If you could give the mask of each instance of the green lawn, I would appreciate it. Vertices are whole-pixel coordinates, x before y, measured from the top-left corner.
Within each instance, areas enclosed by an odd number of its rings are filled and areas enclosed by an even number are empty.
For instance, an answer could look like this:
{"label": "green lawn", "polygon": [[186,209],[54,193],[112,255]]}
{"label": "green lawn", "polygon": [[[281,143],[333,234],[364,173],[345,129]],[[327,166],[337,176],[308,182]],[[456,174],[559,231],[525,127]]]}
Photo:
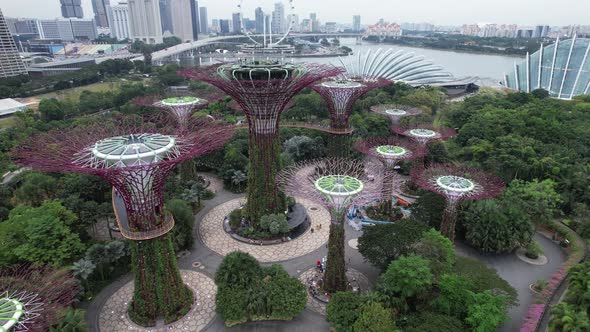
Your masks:
{"label": "green lawn", "polygon": [[16,119],[17,118],[13,116],[9,116],[9,117],[0,118],[0,129],[8,128],[14,126]]}
{"label": "green lawn", "polygon": [[32,96],[41,99],[46,98],[71,99],[77,102],[81,93],[85,90],[93,92],[101,92],[114,91],[118,89],[122,82],[118,81],[110,83],[112,82],[95,83],[90,85],[68,89],[35,96]]}

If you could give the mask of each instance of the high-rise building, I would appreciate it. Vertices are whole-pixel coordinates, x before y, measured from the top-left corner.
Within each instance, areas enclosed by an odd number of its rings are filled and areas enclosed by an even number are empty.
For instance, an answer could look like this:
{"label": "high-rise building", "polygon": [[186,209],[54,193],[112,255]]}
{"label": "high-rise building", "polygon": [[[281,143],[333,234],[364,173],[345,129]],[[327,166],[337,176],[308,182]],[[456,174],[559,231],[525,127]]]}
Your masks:
{"label": "high-rise building", "polygon": [[67,41],[73,41],[74,37],[72,29],[69,20],[61,20],[55,19],[53,20],[37,20],[37,25],[40,39],[49,39]]}
{"label": "high-rise building", "polygon": [[162,29],[162,32],[168,32],[172,33],[173,29],[172,22],[171,8],[170,3],[171,0],[159,0],[160,16],[161,25]]}
{"label": "high-rise building", "polygon": [[69,21],[73,36],[75,40],[92,40],[96,39],[98,34],[96,25],[93,20],[88,20],[70,19]]}
{"label": "high-rise building", "polygon": [[354,15],[353,18],[353,32],[360,32],[361,30],[361,16],[359,15]]}
{"label": "high-rise building", "polygon": [[204,35],[209,33],[208,25],[207,8],[205,7],[199,7],[199,16],[200,28],[199,32]]}
{"label": "high-rise building", "polygon": [[263,11],[261,7],[259,7],[255,9],[255,18],[256,26],[255,30],[257,34],[262,34],[264,31],[264,18],[265,16]]}
{"label": "high-rise building", "polygon": [[311,32],[318,32],[320,31],[320,27],[319,22],[317,19],[317,14],[315,13],[311,13],[310,16],[311,28]]}
{"label": "high-rise building", "polygon": [[110,0],[93,0],[91,1],[94,14],[94,20],[98,27],[109,27],[108,20],[108,12],[110,5]]}
{"label": "high-rise building", "polygon": [[193,39],[192,15],[191,8],[191,4],[192,0],[170,0],[169,4],[172,17],[172,33],[183,41],[192,41]]}
{"label": "high-rise building", "polygon": [[285,9],[283,4],[279,2],[278,2],[274,4],[274,10],[272,13],[272,30],[273,34],[278,33],[284,33],[286,29],[285,22],[286,24],[285,15]]}
{"label": "high-rise building", "polygon": [[20,18],[5,18],[9,29],[12,34],[20,34],[18,35],[25,34],[38,35],[37,21],[36,19]]}
{"label": "high-rise building", "polygon": [[233,13],[232,16],[232,22],[233,30],[232,30],[234,34],[241,34],[242,28],[242,21],[241,14],[239,13]]}
{"label": "high-rise building", "polygon": [[0,11],[0,77],[5,77],[21,75],[26,75],[27,71],[18,51],[15,43],[9,30],[1,10]]}
{"label": "high-rise building", "polygon": [[229,34],[230,30],[230,20],[222,19],[220,20],[219,21],[220,29],[220,33],[223,34]]}
{"label": "high-rise building", "polygon": [[266,33],[269,34],[270,34],[271,30],[270,31],[271,25],[271,15],[265,15],[265,21]]}
{"label": "high-rise building", "polygon": [[131,34],[135,40],[139,40],[149,44],[163,43],[163,36],[160,12],[159,0],[128,0],[129,10],[129,18],[131,30]]}
{"label": "high-rise building", "polygon": [[191,10],[192,26],[193,40],[198,40],[198,36],[200,27],[198,5],[198,0],[190,0]]}
{"label": "high-rise building", "polygon": [[212,19],[212,23],[211,26],[210,31],[215,33],[219,33],[220,29],[219,19]]}
{"label": "high-rise building", "polygon": [[129,20],[129,10],[127,2],[120,2],[116,5],[111,7],[109,11],[108,10],[109,25],[111,29],[111,37],[117,38],[118,40],[131,39]]}
{"label": "high-rise building", "polygon": [[83,11],[81,4],[81,0],[60,0],[61,7],[62,17],[67,18],[84,18]]}
{"label": "high-rise building", "polygon": [[291,27],[293,32],[299,32],[301,31],[299,21],[299,16],[296,14],[289,14],[287,18],[287,29],[289,28],[289,24]]}

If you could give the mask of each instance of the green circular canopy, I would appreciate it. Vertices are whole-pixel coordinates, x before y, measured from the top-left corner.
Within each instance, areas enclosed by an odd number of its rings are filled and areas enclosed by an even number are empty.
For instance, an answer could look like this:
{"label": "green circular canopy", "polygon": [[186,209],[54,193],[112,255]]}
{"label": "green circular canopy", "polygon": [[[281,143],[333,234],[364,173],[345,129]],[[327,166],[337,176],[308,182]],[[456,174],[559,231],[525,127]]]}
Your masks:
{"label": "green circular canopy", "polygon": [[24,312],[24,305],[20,302],[16,300],[8,298],[0,298],[0,332],[11,331],[12,328],[18,323],[19,319],[23,316]]}
{"label": "green circular canopy", "polygon": [[400,157],[405,155],[409,151],[404,148],[399,146],[389,145],[383,145],[376,147],[376,149],[377,153],[385,157]]}
{"label": "green circular canopy", "polygon": [[435,131],[427,129],[413,129],[409,131],[410,135],[414,135],[412,136],[427,138],[434,137],[438,134]]}
{"label": "green circular canopy", "polygon": [[166,106],[181,106],[198,104],[202,102],[203,102],[203,100],[199,98],[190,96],[187,96],[183,97],[176,97],[164,99],[161,103]]}
{"label": "green circular canopy", "polygon": [[362,182],[356,178],[344,175],[329,175],[321,177],[315,181],[315,185],[316,189],[323,193],[327,195],[336,196],[352,196],[362,191],[364,186]]}
{"label": "green circular canopy", "polygon": [[389,115],[398,116],[402,116],[407,114],[408,113],[404,110],[400,109],[389,109],[385,110],[385,113]]}
{"label": "green circular canopy", "polygon": [[446,175],[448,176],[443,176],[436,178],[436,184],[442,189],[449,192],[458,193],[466,193],[472,191],[475,187],[475,183],[468,179],[461,177],[450,175]]}
{"label": "green circular canopy", "polygon": [[116,166],[120,167],[129,166],[145,165],[161,161],[165,159],[169,156],[176,144],[176,139],[172,136],[157,134],[132,134],[130,135],[120,136],[104,139],[96,143],[91,152],[95,158],[107,163],[110,166]]}

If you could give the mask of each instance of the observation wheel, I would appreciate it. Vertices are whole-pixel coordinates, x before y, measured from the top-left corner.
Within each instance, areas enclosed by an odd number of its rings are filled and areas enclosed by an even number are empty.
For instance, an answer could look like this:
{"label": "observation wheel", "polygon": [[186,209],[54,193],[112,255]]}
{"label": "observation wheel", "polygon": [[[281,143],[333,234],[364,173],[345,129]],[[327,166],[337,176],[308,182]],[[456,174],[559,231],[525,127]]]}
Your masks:
{"label": "observation wheel", "polygon": [[[292,30],[294,25],[294,10],[295,12],[294,0],[287,0],[287,6],[285,15],[288,20],[288,26],[284,34],[274,43],[269,44],[268,46],[277,45],[287,38],[289,34]],[[241,29],[241,33],[244,35],[257,46],[263,46],[263,44],[257,41],[253,38],[251,33],[245,28],[244,24],[242,24]],[[241,18],[245,17],[244,16],[244,5],[247,1],[243,0],[239,0],[237,6],[238,12]],[[263,24],[266,25],[266,13],[263,19]],[[254,8],[252,8],[251,13],[254,13]],[[272,20],[269,22],[272,27]],[[267,33],[271,33],[268,30]]]}

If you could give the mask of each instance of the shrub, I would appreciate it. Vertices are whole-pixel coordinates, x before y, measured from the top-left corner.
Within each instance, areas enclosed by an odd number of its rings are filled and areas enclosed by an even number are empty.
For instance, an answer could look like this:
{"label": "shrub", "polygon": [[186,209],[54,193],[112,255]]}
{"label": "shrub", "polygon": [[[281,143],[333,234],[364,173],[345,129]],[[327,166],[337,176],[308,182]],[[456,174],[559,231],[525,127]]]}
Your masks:
{"label": "shrub", "polygon": [[360,314],[353,326],[353,332],[391,332],[396,330],[396,328],[391,312],[383,307],[380,303],[372,302],[363,306]]}
{"label": "shrub", "polygon": [[223,260],[216,272],[215,277],[215,282],[218,286],[241,287],[248,287],[250,286],[260,279],[263,271],[258,262],[254,257],[247,253],[236,251],[227,255]]}
{"label": "shrub", "polygon": [[171,213],[175,221],[175,225],[172,231],[172,238],[175,251],[186,250],[192,248],[194,241],[193,232],[194,234],[194,216],[191,208],[185,201],[178,199],[169,200],[166,205],[167,210]]}
{"label": "shrub", "polygon": [[382,274],[377,285],[377,289],[380,293],[391,296],[399,295],[404,298],[412,297],[422,293],[426,292],[431,285],[433,277],[429,267],[429,261],[419,256],[413,255],[408,256],[403,256],[392,262],[384,274]]}
{"label": "shrub", "polygon": [[467,330],[462,321],[454,317],[430,312],[421,312],[407,318],[406,327],[402,330],[405,332],[461,332]]}
{"label": "shrub", "polygon": [[84,332],[88,331],[85,318],[85,310],[77,309],[68,309],[61,313],[62,316],[59,320],[59,324],[55,325],[50,328],[50,332]]}
{"label": "shrub", "polygon": [[266,215],[261,217],[260,222],[260,227],[264,230],[269,231],[271,234],[276,235],[280,233],[287,233],[289,230],[289,226],[285,214],[272,214],[270,215]]}
{"label": "shrub", "polygon": [[331,299],[326,308],[326,318],[328,322],[330,322],[337,332],[350,332],[354,323],[357,319],[360,313],[360,309],[366,300],[363,296],[349,292],[338,292],[333,294]]}
{"label": "shrub", "polygon": [[473,295],[473,302],[467,309],[467,317],[465,320],[468,325],[476,332],[495,332],[502,323],[508,318],[506,314],[506,299],[502,296],[496,296],[492,295],[491,291],[484,291],[484,292]]}
{"label": "shrub", "polygon": [[242,213],[242,209],[235,209],[230,213],[229,218],[230,227],[233,229],[238,229],[241,223]]}
{"label": "shrub", "polygon": [[542,248],[536,241],[532,241],[526,248],[526,250],[525,255],[529,258],[533,259],[537,259],[538,257],[544,253],[544,252]]}
{"label": "shrub", "polygon": [[226,286],[219,286],[216,296],[216,311],[224,321],[226,326],[230,327],[231,326],[244,323],[248,321],[247,311],[246,310],[248,302],[247,292],[245,288],[237,286],[236,287]]}

